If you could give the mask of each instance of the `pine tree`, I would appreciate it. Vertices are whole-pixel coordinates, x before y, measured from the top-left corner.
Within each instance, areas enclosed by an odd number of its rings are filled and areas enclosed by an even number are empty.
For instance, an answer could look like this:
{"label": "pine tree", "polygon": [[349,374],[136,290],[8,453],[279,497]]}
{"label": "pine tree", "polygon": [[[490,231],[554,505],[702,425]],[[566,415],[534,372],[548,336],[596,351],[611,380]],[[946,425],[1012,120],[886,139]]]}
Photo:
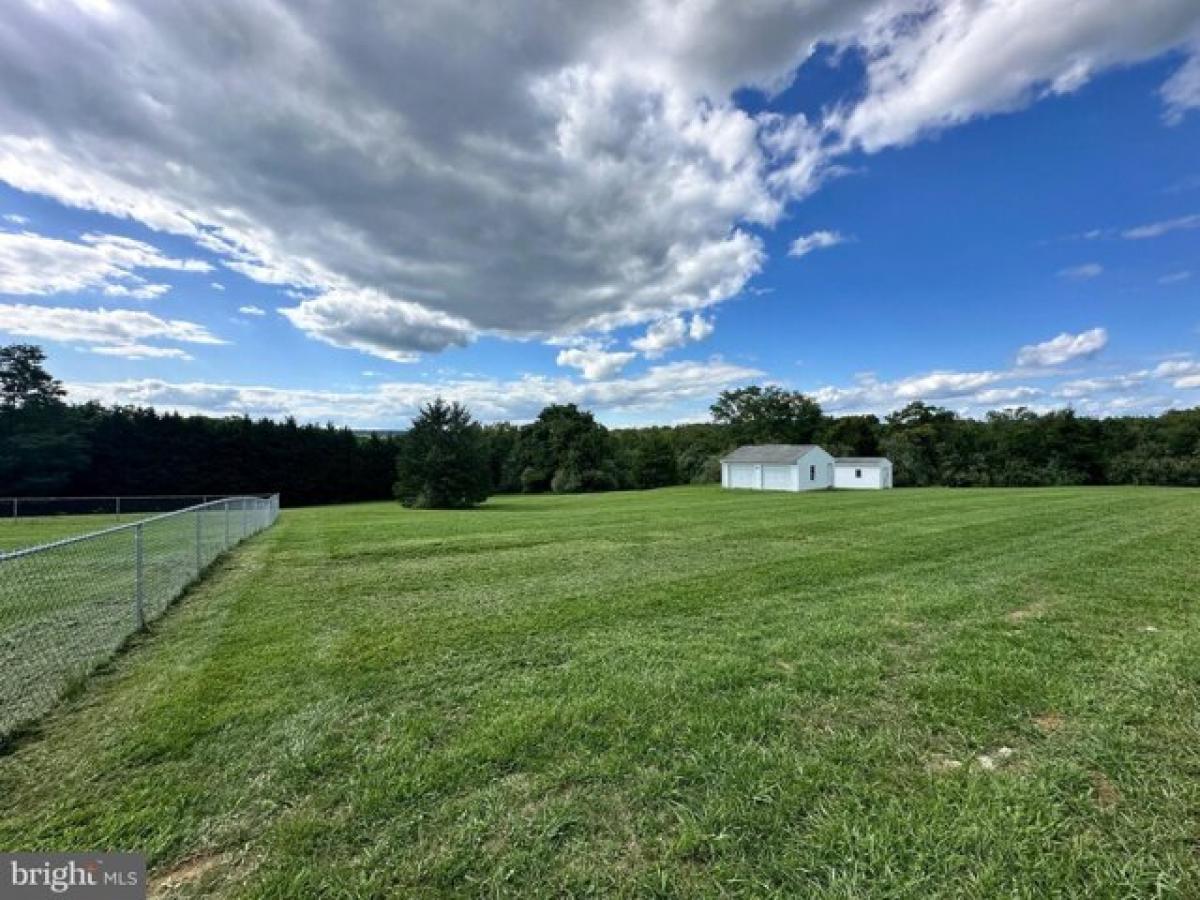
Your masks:
{"label": "pine tree", "polygon": [[66,392],[60,382],[52,377],[44,368],[45,354],[40,347],[34,345],[14,344],[0,347],[0,408],[12,410],[30,407],[44,407],[59,404]]}
{"label": "pine tree", "polygon": [[401,438],[396,463],[396,481],[393,494],[407,507],[451,509],[474,506],[487,498],[490,486],[489,458],[486,440],[482,430],[473,420],[465,407],[455,402],[448,404],[439,398],[421,409],[410,430]]}

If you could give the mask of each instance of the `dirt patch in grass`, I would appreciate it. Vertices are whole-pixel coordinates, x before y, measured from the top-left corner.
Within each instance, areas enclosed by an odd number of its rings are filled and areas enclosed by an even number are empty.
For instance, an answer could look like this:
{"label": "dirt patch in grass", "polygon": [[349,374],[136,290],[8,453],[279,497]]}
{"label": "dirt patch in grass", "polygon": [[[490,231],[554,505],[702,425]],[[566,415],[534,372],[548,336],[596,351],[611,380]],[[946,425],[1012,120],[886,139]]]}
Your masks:
{"label": "dirt patch in grass", "polygon": [[1065,724],[1065,718],[1060,714],[1056,712],[1050,711],[1038,715],[1033,718],[1034,725],[1044,734],[1051,734],[1060,730]]}
{"label": "dirt patch in grass", "polygon": [[1038,618],[1045,612],[1045,604],[1039,601],[1018,609],[1010,611],[1006,616],[1007,620],[1014,623],[1019,623]]}
{"label": "dirt patch in grass", "polygon": [[159,875],[149,878],[149,897],[167,897],[179,888],[196,882],[225,861],[225,854],[211,854],[194,857]]}
{"label": "dirt patch in grass", "polygon": [[1096,801],[1100,809],[1107,811],[1114,809],[1120,801],[1121,795],[1116,786],[1101,772],[1093,772],[1092,777],[1092,783]]}
{"label": "dirt patch in grass", "polygon": [[959,760],[948,755],[939,753],[932,756],[927,764],[927,770],[934,774],[943,774],[959,770],[963,767],[963,763]]}

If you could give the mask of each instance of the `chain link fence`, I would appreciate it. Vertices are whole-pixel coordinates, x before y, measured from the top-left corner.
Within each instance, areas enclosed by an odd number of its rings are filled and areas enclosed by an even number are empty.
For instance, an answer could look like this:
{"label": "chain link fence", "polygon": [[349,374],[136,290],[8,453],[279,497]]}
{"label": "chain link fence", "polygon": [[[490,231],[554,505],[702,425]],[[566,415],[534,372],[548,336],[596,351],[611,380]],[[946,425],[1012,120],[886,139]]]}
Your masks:
{"label": "chain link fence", "polygon": [[84,496],[54,497],[48,496],[0,497],[0,519],[16,522],[36,518],[64,516],[111,516],[118,522],[124,517],[135,516],[139,517],[155,513],[175,511],[219,499],[224,499],[226,495],[193,495]]}
{"label": "chain link fence", "polygon": [[62,694],[111,656],[131,634],[157,618],[223,552],[274,523],[279,513],[279,496],[261,497],[231,497],[27,549],[0,554],[0,738],[46,712]]}

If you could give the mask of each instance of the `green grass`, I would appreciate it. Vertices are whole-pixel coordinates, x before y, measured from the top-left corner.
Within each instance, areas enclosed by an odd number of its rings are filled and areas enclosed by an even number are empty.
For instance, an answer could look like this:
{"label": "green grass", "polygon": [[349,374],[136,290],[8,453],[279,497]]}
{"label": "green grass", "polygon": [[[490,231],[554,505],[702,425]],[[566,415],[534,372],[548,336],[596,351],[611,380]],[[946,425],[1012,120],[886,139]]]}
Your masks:
{"label": "green grass", "polygon": [[9,551],[42,544],[95,531],[147,517],[147,514],[134,514],[118,517],[111,514],[65,515],[0,520],[0,552]]}
{"label": "green grass", "polygon": [[[159,891],[181,896],[750,895],[857,897],[1200,896],[1200,492],[1148,489],[940,490],[782,495],[685,488],[635,494],[495,499],[477,512],[413,512],[386,504],[295,511],[227,557],[165,618],[0,760],[0,846],[9,849],[137,849],[147,852]],[[979,757],[1014,751],[990,770]]]}

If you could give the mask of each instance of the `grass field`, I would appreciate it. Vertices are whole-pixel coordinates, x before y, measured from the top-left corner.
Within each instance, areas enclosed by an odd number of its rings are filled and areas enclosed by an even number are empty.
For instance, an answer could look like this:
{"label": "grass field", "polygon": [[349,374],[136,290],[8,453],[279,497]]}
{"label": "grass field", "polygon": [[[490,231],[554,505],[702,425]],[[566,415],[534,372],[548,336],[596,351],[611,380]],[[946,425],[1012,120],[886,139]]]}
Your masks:
{"label": "grass field", "polygon": [[685,488],[635,494],[495,499],[477,512],[413,512],[387,504],[294,511],[225,559],[141,640],[0,759],[0,846],[9,849],[138,849],[148,853],[158,894],[274,897],[598,894],[636,896],[1200,896],[1200,492],[1148,489],[940,490],[782,495]]}
{"label": "grass field", "polygon": [[118,517],[111,514],[92,515],[66,515],[0,520],[0,552],[8,551],[46,543],[146,518],[148,514],[134,514]]}

